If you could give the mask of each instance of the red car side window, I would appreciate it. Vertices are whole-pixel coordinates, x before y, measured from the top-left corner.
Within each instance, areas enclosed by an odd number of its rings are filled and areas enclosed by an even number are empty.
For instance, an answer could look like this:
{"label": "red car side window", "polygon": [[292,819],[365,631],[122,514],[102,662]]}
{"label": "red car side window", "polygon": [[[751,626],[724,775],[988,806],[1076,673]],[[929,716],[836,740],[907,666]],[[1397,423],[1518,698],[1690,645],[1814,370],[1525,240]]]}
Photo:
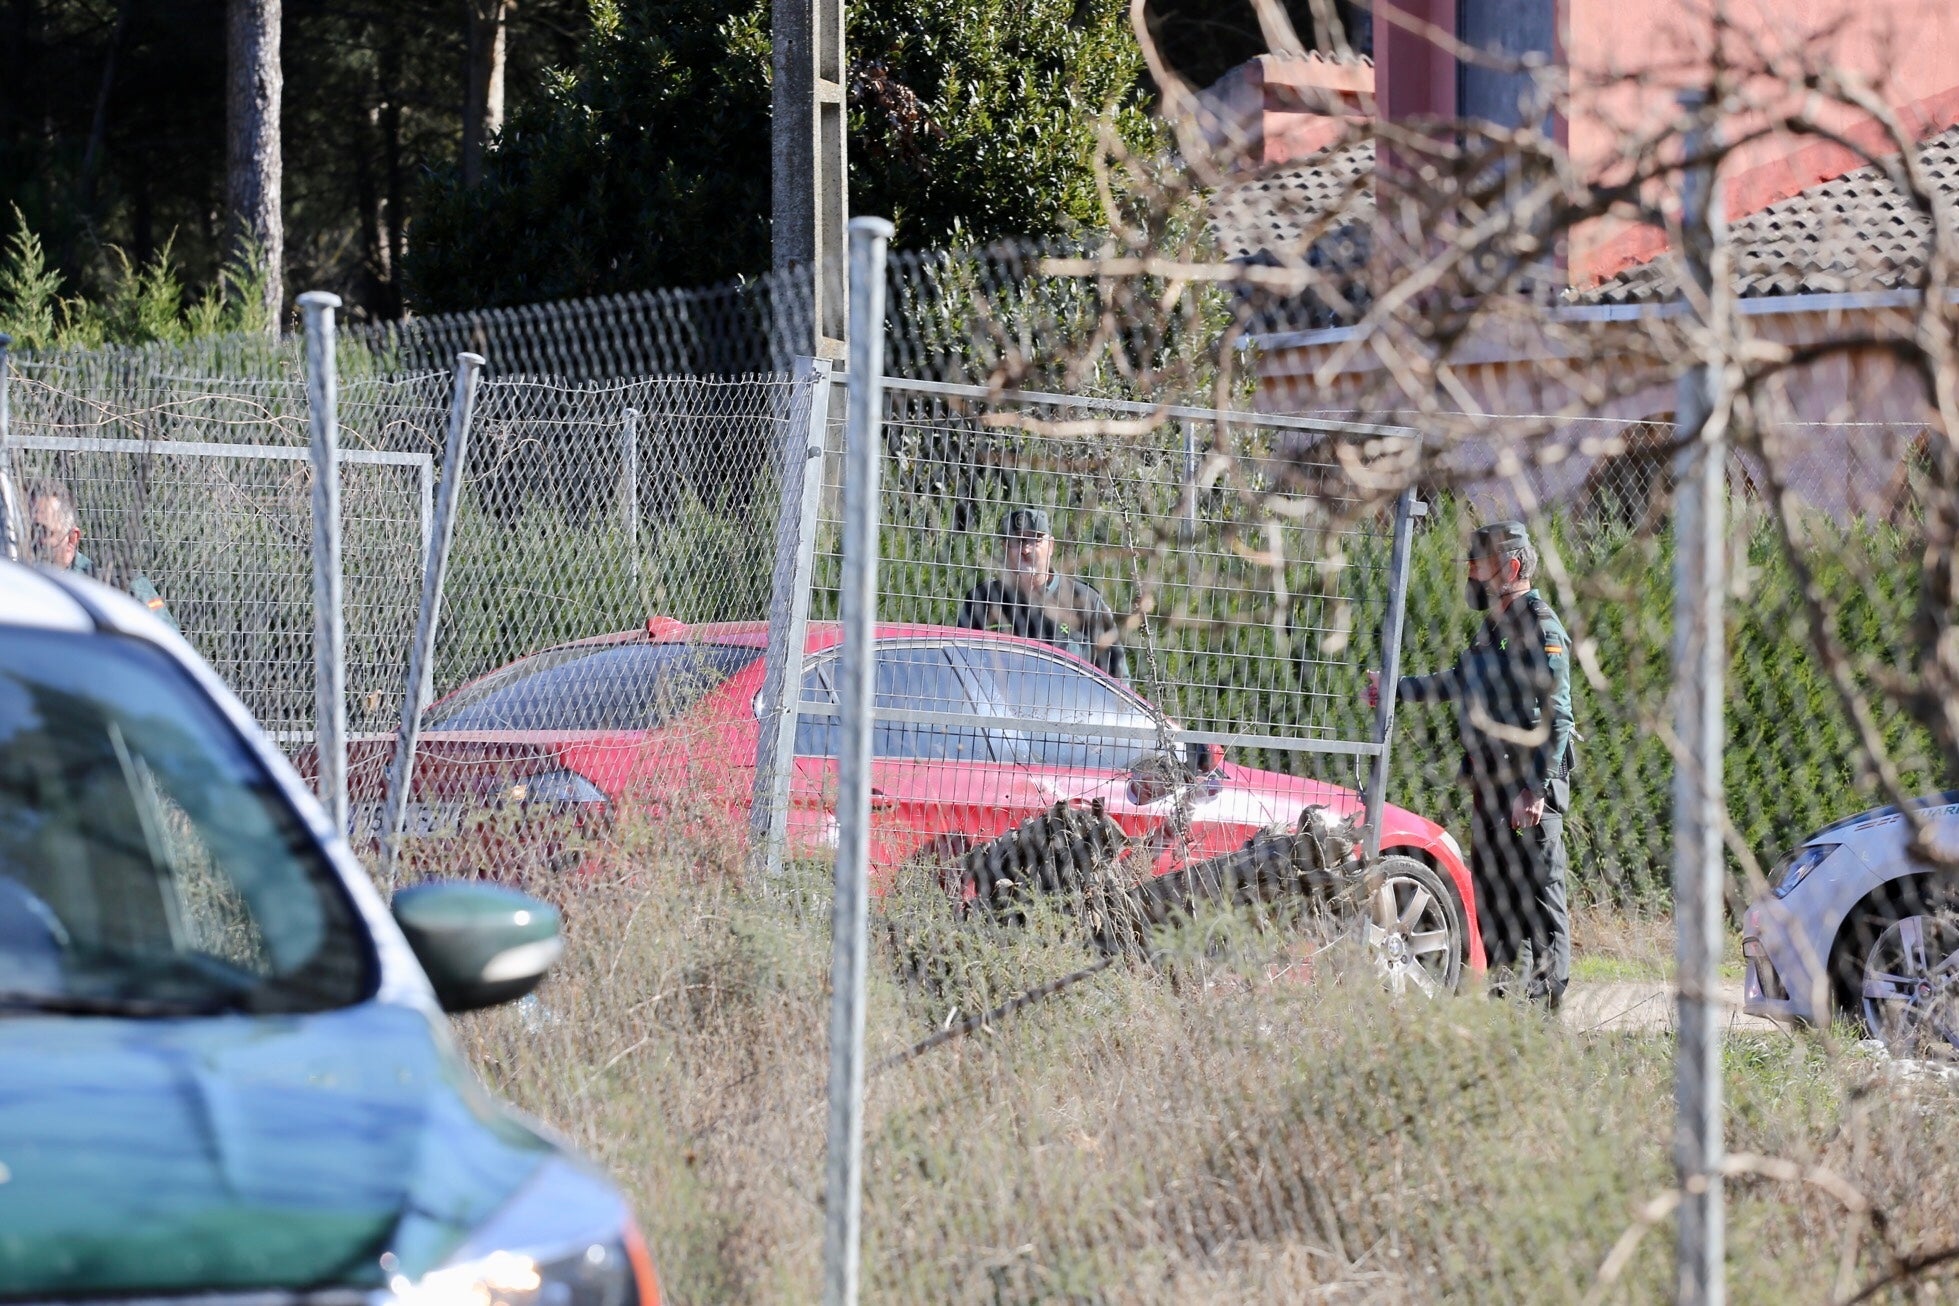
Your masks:
{"label": "red car side window", "polygon": [[[959,650],[984,684],[990,685],[1010,717],[1089,726],[1103,723],[1139,729],[1155,729],[1159,724],[1154,717],[1088,667],[1000,641],[975,640],[961,644]],[[1158,747],[1151,738],[1126,735],[1098,736],[1073,733],[1032,733],[1025,737],[1026,760],[1033,765],[1072,769],[1125,770]]]}
{"label": "red car side window", "polygon": [[[877,708],[930,713],[968,715],[978,713],[943,646],[935,645],[879,646],[875,670],[874,703]],[[879,721],[873,729],[873,755],[878,758],[944,761],[994,761],[993,731],[933,723]],[[838,747],[838,719],[805,713],[797,723],[796,753],[801,756],[836,756]],[[836,702],[837,659],[826,655],[804,673],[802,702],[832,704]]]}

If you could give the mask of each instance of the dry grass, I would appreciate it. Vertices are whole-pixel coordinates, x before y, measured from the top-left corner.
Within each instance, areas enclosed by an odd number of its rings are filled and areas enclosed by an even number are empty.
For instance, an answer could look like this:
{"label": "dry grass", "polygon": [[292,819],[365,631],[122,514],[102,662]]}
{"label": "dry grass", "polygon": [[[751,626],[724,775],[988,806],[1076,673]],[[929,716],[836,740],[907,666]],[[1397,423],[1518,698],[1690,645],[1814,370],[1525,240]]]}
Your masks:
{"label": "dry grass", "polygon": [[[1158,966],[1121,965],[991,1031],[874,1077],[867,1102],[865,1296],[876,1301],[1571,1301],[1583,1295],[1635,1208],[1669,1183],[1671,1045],[1660,1035],[1573,1036],[1525,1011],[1474,1000],[1392,1004],[1335,952],[1319,957],[1311,983],[1270,982],[1274,941],[1220,917],[1172,938]],[[794,880],[769,897],[739,892],[728,843],[698,825],[641,835],[610,878],[562,888],[572,947],[542,995],[542,1019],[509,1007],[463,1021],[464,1042],[493,1086],[570,1134],[630,1189],[675,1301],[810,1301],[820,1254],[828,926],[820,895]],[[1953,1093],[1811,1039],[1737,1040],[1730,1053],[1731,1147],[1827,1167],[1888,1212],[1888,1245],[1901,1252],[1959,1243],[1959,1132],[1950,1128]],[[870,1039],[880,1056],[1019,987],[1077,969],[1086,957],[1057,919],[1011,933],[950,924],[943,905],[924,895],[884,903],[876,920]],[[1809,1303],[1882,1271],[1886,1243],[1817,1187],[1741,1178],[1730,1206],[1734,1299]],[[1656,1301],[1670,1286],[1670,1228],[1657,1228],[1610,1300]]]}
{"label": "dry grass", "polygon": [[[1671,981],[1674,971],[1675,940],[1673,916],[1648,909],[1624,909],[1602,904],[1581,904],[1572,908],[1573,982]],[[1740,934],[1729,930],[1720,969],[1723,979],[1740,981],[1743,971]]]}

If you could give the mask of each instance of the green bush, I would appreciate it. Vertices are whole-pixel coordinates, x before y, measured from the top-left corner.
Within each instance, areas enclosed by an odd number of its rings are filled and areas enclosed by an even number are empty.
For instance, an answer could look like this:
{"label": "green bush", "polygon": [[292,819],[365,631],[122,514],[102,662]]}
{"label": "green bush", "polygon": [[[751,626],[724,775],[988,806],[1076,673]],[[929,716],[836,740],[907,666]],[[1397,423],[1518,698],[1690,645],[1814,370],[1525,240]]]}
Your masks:
{"label": "green bush", "polygon": [[0,330],[9,334],[16,350],[97,349],[105,345],[182,344],[197,338],[264,331],[266,326],[259,276],[248,258],[224,266],[214,284],[193,300],[182,280],[168,240],[147,263],[136,264],[118,247],[105,248],[104,291],[94,299],[63,297],[61,273],[49,264],[41,240],[16,207],[14,229],[0,248]]}
{"label": "green bush", "polygon": [[[413,302],[424,313],[526,303],[663,286],[700,285],[760,273],[770,266],[770,10],[765,0],[592,0],[590,25],[574,67],[553,73],[537,98],[518,107],[486,155],[482,180],[469,188],[455,166],[431,170],[422,188],[407,271]],[[918,248],[1103,227],[1093,161],[1104,116],[1127,146],[1142,147],[1153,135],[1144,107],[1143,66],[1124,5],[1114,0],[869,0],[848,7],[849,208],[896,219],[899,245]]]}

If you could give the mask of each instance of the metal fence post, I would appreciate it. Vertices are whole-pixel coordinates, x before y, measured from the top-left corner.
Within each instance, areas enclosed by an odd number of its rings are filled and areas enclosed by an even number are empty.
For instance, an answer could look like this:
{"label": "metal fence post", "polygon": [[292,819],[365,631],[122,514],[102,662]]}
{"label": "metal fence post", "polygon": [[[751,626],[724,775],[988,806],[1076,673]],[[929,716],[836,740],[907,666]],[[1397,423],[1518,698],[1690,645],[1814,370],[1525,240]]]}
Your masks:
{"label": "metal fence post", "polygon": [[17,562],[22,557],[21,544],[27,526],[21,516],[14,482],[9,401],[10,356],[11,336],[0,331],[0,555]]}
{"label": "metal fence post", "polygon": [[[1681,1194],[1677,1228],[1676,1300],[1684,1306],[1718,1306],[1725,1300],[1723,1184],[1722,1038],[1717,971],[1722,952],[1724,857],[1722,836],[1725,681],[1725,422],[1715,421],[1717,373],[1702,361],[1680,376],[1676,401],[1674,613],[1673,646],[1675,692],[1673,721],[1678,743],[1672,790],[1674,833],[1673,872],[1676,927],[1677,1012],[1675,1162]],[[1710,166],[1695,163],[1707,144],[1697,125],[1686,136],[1682,199],[1683,260],[1693,284],[1682,289],[1690,304],[1710,305],[1714,291],[1710,263],[1719,222]],[[1681,94],[1680,106],[1697,121],[1705,98],[1694,92]]]}
{"label": "metal fence post", "polygon": [[432,469],[432,461],[427,454],[422,454],[417,469],[417,503],[419,538],[422,560],[426,568],[432,545],[434,491]]}
{"label": "metal fence post", "polygon": [[340,516],[335,315],[341,298],[328,292],[311,291],[297,297],[304,319],[306,346],[306,385],[309,408],[313,478],[312,497],[317,789],[337,830],[348,831],[343,589]]}
{"label": "metal fence post", "polygon": [[808,357],[797,360],[795,395],[784,440],[773,593],[769,613],[770,627],[750,823],[754,864],[765,876],[779,875],[785,855],[800,688],[800,669],[807,625],[832,381],[831,363]]}
{"label": "metal fence post", "polygon": [[823,1299],[827,1306],[854,1306],[858,1296],[861,1184],[861,1146],[868,925],[868,870],[878,530],[886,255],[894,227],[882,218],[858,217],[849,223],[849,324],[844,489],[843,576],[841,586],[842,645],[839,702],[841,733],[837,815],[839,831],[834,880]]}
{"label": "metal fence post", "polygon": [[1414,487],[1408,487],[1397,497],[1388,577],[1389,595],[1382,628],[1381,687],[1375,714],[1374,742],[1378,749],[1374,756],[1365,796],[1365,859],[1370,865],[1379,854],[1395,712],[1395,702],[1406,609],[1406,596],[1412,544],[1413,519],[1419,514]]}
{"label": "metal fence post", "polygon": [[440,609],[467,456],[468,437],[480,370],[486,364],[483,356],[466,352],[458,354],[432,540],[427,550],[417,623],[410,651],[405,692],[395,748],[390,766],[379,833],[381,866],[386,884],[394,887],[399,841],[403,830],[422,713],[432,693],[435,639],[440,619]]}
{"label": "metal fence post", "polygon": [[639,542],[640,511],[639,506],[639,454],[638,437],[640,413],[636,408],[627,408],[624,413],[621,454],[622,462],[622,496],[621,513],[624,520],[626,541],[629,552],[629,571],[636,585],[641,573]]}
{"label": "metal fence post", "polygon": [[1184,464],[1183,473],[1183,494],[1185,499],[1180,534],[1183,543],[1191,545],[1197,538],[1199,523],[1198,491],[1199,453],[1196,422],[1181,419],[1178,424],[1182,439]]}

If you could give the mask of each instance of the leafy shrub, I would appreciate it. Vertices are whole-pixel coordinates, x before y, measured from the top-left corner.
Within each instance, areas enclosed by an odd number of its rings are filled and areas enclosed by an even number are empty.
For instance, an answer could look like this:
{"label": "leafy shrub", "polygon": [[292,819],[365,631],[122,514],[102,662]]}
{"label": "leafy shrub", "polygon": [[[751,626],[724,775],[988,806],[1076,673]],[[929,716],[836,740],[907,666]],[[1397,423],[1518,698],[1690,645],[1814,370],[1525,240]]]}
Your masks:
{"label": "leafy shrub", "polygon": [[105,248],[104,292],[94,299],[61,296],[62,276],[48,261],[41,241],[16,207],[14,229],[0,249],[0,330],[12,335],[14,349],[35,350],[186,342],[194,338],[263,331],[266,326],[256,262],[244,256],[222,269],[216,282],[193,300],[182,280],[168,240],[147,263],[135,264],[121,248]]}

